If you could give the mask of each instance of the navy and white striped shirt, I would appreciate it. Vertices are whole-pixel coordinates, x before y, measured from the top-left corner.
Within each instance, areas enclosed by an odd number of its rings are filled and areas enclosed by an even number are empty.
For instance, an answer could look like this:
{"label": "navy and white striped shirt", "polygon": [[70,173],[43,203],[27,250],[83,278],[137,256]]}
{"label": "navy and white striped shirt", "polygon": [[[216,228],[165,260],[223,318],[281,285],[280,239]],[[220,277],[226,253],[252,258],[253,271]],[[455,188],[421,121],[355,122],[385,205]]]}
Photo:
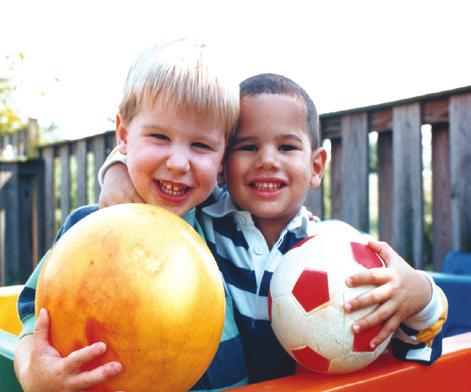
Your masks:
{"label": "navy and white striped shirt", "polygon": [[[240,210],[235,206],[227,192],[216,191],[199,212],[199,220],[202,225],[206,240],[214,255],[235,303],[235,313],[244,345],[247,362],[250,383],[271,379],[293,374],[295,370],[295,364],[278,342],[272,330],[268,315],[268,291],[272,275],[285,253],[300,241],[314,234],[323,223],[314,218],[303,206],[282,232],[277,242],[269,249],[262,234],[255,225],[250,213]],[[441,297],[441,290],[432,282],[434,294],[429,304],[411,320],[415,329],[404,326],[392,341],[393,351],[399,359],[430,363],[441,355],[441,335],[436,336],[440,330],[446,316],[446,299]]]}

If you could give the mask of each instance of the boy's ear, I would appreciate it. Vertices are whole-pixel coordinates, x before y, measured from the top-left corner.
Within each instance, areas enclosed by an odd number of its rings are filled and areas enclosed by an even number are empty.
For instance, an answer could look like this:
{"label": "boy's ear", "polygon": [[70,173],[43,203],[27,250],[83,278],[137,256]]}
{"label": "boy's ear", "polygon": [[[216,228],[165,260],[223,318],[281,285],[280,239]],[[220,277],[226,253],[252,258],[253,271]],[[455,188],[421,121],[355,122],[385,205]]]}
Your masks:
{"label": "boy's ear", "polygon": [[316,188],[320,186],[321,182],[324,172],[327,160],[327,154],[326,150],[322,147],[321,147],[312,152],[312,159],[311,157],[312,165],[312,175],[310,184],[312,188]]}
{"label": "boy's ear", "polygon": [[127,146],[128,134],[127,129],[124,122],[119,113],[116,116],[116,134],[117,144],[119,151],[124,155],[128,154],[127,153]]}

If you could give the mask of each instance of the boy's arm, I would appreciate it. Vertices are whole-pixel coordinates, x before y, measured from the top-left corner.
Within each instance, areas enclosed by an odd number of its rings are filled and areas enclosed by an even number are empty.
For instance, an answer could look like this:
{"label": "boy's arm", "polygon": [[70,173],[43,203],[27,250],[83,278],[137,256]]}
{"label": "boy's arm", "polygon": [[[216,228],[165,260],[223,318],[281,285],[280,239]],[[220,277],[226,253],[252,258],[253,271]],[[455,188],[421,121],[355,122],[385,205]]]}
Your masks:
{"label": "boy's arm", "polygon": [[370,342],[374,348],[391,334],[396,331],[392,344],[394,353],[402,359],[410,359],[431,363],[441,354],[441,336],[437,336],[446,318],[447,310],[446,298],[440,289],[426,273],[414,269],[407,263],[386,243],[371,240],[369,246],[382,257],[388,268],[384,269],[373,269],[354,275],[347,280],[347,285],[354,286],[366,284],[374,284],[379,286],[370,292],[353,299],[345,306],[346,311],[353,311],[374,304],[379,304],[376,310],[353,324],[354,332],[367,329],[383,321],[384,326],[378,335]]}
{"label": "boy's arm", "polygon": [[98,180],[102,188],[99,197],[99,203],[101,208],[122,203],[143,203],[143,200],[135,190],[127,170],[126,161],[126,156],[120,153],[117,147],[116,147],[107,158],[99,170],[98,176]]}

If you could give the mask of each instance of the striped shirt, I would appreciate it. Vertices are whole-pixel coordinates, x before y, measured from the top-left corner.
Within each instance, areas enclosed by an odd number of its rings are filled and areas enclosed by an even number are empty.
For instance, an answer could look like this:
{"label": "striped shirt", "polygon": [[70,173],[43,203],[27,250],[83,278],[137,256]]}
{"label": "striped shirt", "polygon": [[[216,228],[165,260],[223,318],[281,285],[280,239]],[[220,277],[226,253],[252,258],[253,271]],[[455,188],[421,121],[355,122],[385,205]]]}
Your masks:
{"label": "striped shirt", "polygon": [[[270,251],[262,234],[255,225],[250,212],[238,210],[227,193],[216,192],[199,211],[199,219],[204,231],[207,243],[216,259],[234,301],[236,318],[241,334],[247,359],[250,383],[271,379],[293,374],[295,370],[295,364],[278,342],[272,330],[268,315],[268,292],[271,278],[283,255],[292,247],[304,239],[314,234],[322,223],[315,219],[303,206],[282,232],[278,240]],[[420,312],[401,326],[392,340],[392,351],[399,359],[430,363],[441,355],[441,337],[439,333],[446,317],[447,307],[446,299],[440,290],[429,276],[433,287],[433,294],[430,303]]]}
{"label": "striped shirt", "polygon": [[[247,370],[239,331],[234,318],[233,305],[232,299],[226,287],[225,286],[226,300],[226,307],[225,320],[221,340],[216,354],[209,368],[199,381],[193,386],[192,391],[219,391],[238,386],[247,384]],[[18,310],[23,326],[22,336],[33,333],[35,322],[35,306],[34,301],[39,273],[42,267],[47,254],[46,254],[31,275],[19,297],[18,302]],[[80,207],[69,215],[58,233],[54,242],[58,240],[67,230],[80,220],[98,209],[98,205],[91,205]],[[191,209],[183,218],[199,232],[204,237],[200,225],[196,219],[195,210]]]}

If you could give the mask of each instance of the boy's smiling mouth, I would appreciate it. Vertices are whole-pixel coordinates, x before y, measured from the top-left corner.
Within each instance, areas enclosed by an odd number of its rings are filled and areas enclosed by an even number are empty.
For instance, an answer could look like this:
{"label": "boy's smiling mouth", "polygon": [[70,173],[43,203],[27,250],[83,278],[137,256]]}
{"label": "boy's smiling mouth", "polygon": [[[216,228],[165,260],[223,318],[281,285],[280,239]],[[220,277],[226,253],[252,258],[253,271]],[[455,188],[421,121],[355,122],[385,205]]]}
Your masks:
{"label": "boy's smiling mouth", "polygon": [[156,182],[157,186],[161,193],[162,194],[169,197],[170,198],[181,198],[185,196],[189,189],[189,187],[185,185],[163,180],[157,180]]}
{"label": "boy's smiling mouth", "polygon": [[249,185],[254,191],[265,192],[274,192],[279,190],[283,187],[286,186],[286,183],[280,180],[273,180],[269,179],[271,180],[255,180],[250,182]]}

